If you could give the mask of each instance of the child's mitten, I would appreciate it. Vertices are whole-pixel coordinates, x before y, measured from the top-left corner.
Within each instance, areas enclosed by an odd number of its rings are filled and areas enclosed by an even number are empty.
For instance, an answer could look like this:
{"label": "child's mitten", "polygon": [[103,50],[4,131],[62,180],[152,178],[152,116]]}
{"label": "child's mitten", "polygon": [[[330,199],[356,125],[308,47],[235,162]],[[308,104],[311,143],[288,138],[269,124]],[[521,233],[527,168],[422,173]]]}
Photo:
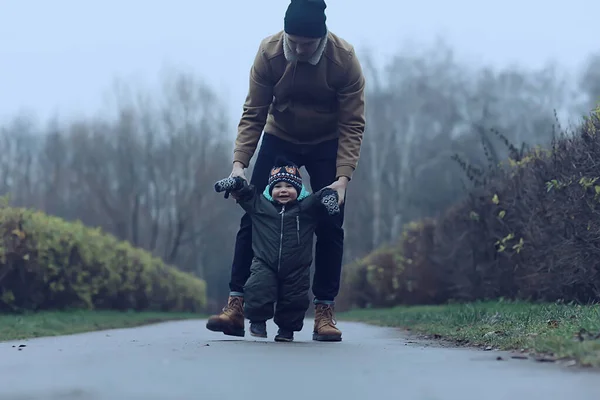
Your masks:
{"label": "child's mitten", "polygon": [[219,180],[215,184],[215,192],[225,192],[224,198],[228,198],[231,191],[236,191],[241,190],[244,186],[244,179],[240,177],[230,177]]}
{"label": "child's mitten", "polygon": [[340,210],[338,202],[339,198],[338,197],[337,191],[332,190],[330,191],[326,191],[321,198],[321,203],[323,204],[329,215],[333,215],[338,214]]}

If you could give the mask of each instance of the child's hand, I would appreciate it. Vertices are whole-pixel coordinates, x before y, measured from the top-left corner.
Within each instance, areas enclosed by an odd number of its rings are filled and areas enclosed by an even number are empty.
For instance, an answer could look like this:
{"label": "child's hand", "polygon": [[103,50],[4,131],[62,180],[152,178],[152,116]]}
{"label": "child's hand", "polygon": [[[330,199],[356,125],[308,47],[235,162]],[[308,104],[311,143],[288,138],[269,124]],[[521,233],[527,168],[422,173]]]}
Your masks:
{"label": "child's hand", "polygon": [[327,187],[328,188],[336,191],[338,195],[338,203],[339,205],[343,203],[345,199],[345,195],[348,183],[349,183],[349,179],[346,177],[342,176],[337,179],[337,180]]}
{"label": "child's hand", "polygon": [[329,215],[334,215],[340,212],[339,204],[339,200],[337,191],[333,190],[327,190],[321,198],[321,202],[326,209]]}
{"label": "child's hand", "polygon": [[244,179],[240,177],[230,177],[219,180],[215,184],[215,192],[225,192],[224,198],[228,198],[231,191],[236,191],[241,190],[244,186]]}

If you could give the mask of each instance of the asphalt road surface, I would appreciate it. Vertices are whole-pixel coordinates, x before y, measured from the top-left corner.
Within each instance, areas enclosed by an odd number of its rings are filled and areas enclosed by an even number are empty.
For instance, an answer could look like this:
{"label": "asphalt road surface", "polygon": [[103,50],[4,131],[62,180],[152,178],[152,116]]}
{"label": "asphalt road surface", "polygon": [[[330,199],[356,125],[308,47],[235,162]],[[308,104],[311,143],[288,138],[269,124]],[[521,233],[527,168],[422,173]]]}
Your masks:
{"label": "asphalt road surface", "polygon": [[[276,332],[274,325],[269,324],[269,339],[256,339],[246,334],[246,338],[232,338],[205,330],[205,321],[172,322],[131,329],[105,331],[59,337],[0,343],[0,400],[127,400],[131,399],[198,400],[237,400],[380,399],[433,400],[451,399],[522,400],[600,399],[600,373],[585,371],[549,364],[510,359],[506,354],[479,350],[442,348],[408,340],[399,331],[355,323],[339,322],[345,340],[337,343],[321,343],[311,341],[312,320],[307,320],[305,327],[293,343],[275,343],[272,338]],[[503,361],[495,360],[502,355]]]}

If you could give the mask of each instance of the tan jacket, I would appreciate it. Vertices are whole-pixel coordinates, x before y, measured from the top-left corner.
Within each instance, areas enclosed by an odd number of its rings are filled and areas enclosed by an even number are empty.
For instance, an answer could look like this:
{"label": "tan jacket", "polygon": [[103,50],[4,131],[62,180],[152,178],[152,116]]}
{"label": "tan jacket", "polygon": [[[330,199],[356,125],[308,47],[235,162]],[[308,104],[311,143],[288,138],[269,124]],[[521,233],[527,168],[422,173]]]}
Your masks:
{"label": "tan jacket", "polygon": [[262,40],[250,72],[249,88],[238,129],[238,135],[235,142],[234,161],[239,161],[247,167],[254,153],[263,130],[293,143],[304,144],[313,144],[339,137],[337,160],[337,177],[344,176],[351,178],[358,162],[365,123],[364,109],[365,105],[364,87],[365,81],[360,64],[355,54],[353,46],[329,31],[321,59],[317,64],[288,62],[284,54],[284,33],[282,31]]}

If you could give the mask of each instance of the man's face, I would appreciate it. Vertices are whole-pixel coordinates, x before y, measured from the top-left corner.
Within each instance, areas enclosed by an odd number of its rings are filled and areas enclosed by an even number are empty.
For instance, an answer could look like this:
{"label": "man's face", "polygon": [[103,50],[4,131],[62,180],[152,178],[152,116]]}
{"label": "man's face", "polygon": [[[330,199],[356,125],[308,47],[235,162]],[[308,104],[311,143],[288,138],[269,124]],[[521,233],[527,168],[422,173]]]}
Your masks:
{"label": "man's face", "polygon": [[272,191],[272,198],[282,204],[286,204],[291,201],[296,200],[298,195],[295,188],[289,183],[281,181],[275,184]]}
{"label": "man's face", "polygon": [[316,51],[320,43],[321,38],[308,38],[300,36],[292,35],[288,35],[288,43],[291,50],[293,54],[297,57],[299,61],[304,62],[308,61],[310,58]]}

